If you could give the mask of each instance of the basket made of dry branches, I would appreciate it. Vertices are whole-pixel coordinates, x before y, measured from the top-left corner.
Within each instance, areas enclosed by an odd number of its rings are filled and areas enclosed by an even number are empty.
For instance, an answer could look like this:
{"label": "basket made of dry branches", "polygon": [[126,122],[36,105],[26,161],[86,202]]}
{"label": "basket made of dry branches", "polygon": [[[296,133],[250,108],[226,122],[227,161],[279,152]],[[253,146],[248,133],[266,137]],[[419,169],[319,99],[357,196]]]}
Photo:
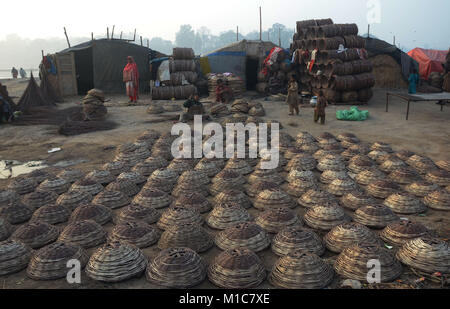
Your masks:
{"label": "basket made of dry branches", "polygon": [[322,172],[327,170],[340,171],[345,171],[346,169],[343,157],[339,155],[327,155],[318,161],[317,169]]}
{"label": "basket made of dry branches", "polygon": [[116,176],[123,172],[127,170],[127,167],[126,167],[124,162],[120,161],[112,161],[114,162],[105,163],[101,168],[102,170],[109,171],[112,175]]}
{"label": "basket made of dry branches", "polygon": [[284,256],[289,254],[298,250],[303,251],[310,252],[320,256],[324,254],[325,248],[320,237],[313,231],[309,229],[304,228],[298,225],[284,227],[273,239],[271,248],[274,253],[279,256]]}
{"label": "basket made of dry branches", "polygon": [[87,192],[80,190],[71,190],[59,196],[56,202],[56,205],[64,207],[70,210],[71,211],[73,210],[80,205],[85,204],[91,202],[92,198],[93,198],[91,194]]}
{"label": "basket made of dry branches", "polygon": [[187,224],[196,224],[200,226],[204,223],[203,219],[199,212],[193,210],[185,207],[174,206],[176,207],[171,207],[164,211],[161,216],[157,223],[157,225],[161,230],[165,230],[174,225]]}
{"label": "basket made of dry branches", "polygon": [[44,206],[38,209],[34,212],[32,216],[31,221],[38,221],[45,222],[49,224],[56,224],[60,223],[67,222],[70,216],[70,212],[67,208],[57,205],[49,204],[51,205]]}
{"label": "basket made of dry branches", "polygon": [[348,209],[352,210],[356,210],[362,207],[376,203],[375,199],[374,199],[363,192],[364,191],[357,190],[350,192],[342,196],[340,200],[342,206]]}
{"label": "basket made of dry branches", "polygon": [[160,252],[151,263],[150,262],[147,268],[146,275],[147,280],[158,285],[170,288],[188,288],[196,286],[205,281],[207,268],[206,264],[200,256],[194,251],[188,248],[170,248]]}
{"label": "basket made of dry branches", "polygon": [[304,219],[305,224],[314,229],[322,230],[327,231],[340,224],[345,223],[351,221],[351,219],[340,206],[332,205],[318,205],[310,208],[305,214],[303,219]]}
{"label": "basket made of dry branches", "polygon": [[401,160],[406,161],[412,156],[414,155],[414,153],[408,150],[401,150],[399,151],[394,153],[394,155],[401,159]]}
{"label": "basket made of dry branches", "polygon": [[196,192],[191,192],[191,193],[183,195],[179,197],[174,201],[172,205],[175,206],[179,206],[193,209],[194,210],[201,213],[205,213],[211,210],[212,206],[208,199],[203,195]]}
{"label": "basket made of dry branches", "polygon": [[386,179],[386,175],[379,170],[375,168],[371,168],[373,169],[365,170],[357,174],[355,178],[356,182],[361,185],[366,186],[373,182]]}
{"label": "basket made of dry branches", "polygon": [[66,226],[59,236],[58,241],[70,243],[80,246],[86,249],[94,247],[99,245],[105,242],[107,233],[99,224],[94,221],[90,220],[84,220],[70,223]]}
{"label": "basket made of dry branches", "polygon": [[20,195],[14,191],[12,190],[7,189],[5,190],[0,190],[0,208],[8,205],[12,202],[18,202],[20,199]]}
{"label": "basket made of dry branches", "polygon": [[290,195],[297,198],[301,197],[302,195],[308,191],[308,190],[317,188],[318,185],[316,181],[311,181],[310,179],[302,178],[296,178],[289,182],[289,183],[286,189],[286,192]]}
{"label": "basket made of dry branches", "polygon": [[310,208],[317,205],[326,204],[333,204],[337,205],[338,204],[337,200],[334,195],[331,194],[325,191],[315,188],[316,189],[311,189],[309,190],[301,196],[298,200],[298,204],[303,207],[308,208]]}
{"label": "basket made of dry branches", "polygon": [[89,277],[94,280],[106,282],[118,282],[140,276],[143,273],[147,266],[147,259],[140,249],[131,245],[119,242],[110,242],[97,249],[90,258],[86,267],[86,272]]}
{"label": "basket made of dry branches", "polygon": [[276,169],[261,169],[257,168],[248,178],[248,184],[252,184],[259,181],[267,181],[275,183],[280,186],[284,181],[283,177],[282,177],[277,173]]}
{"label": "basket made of dry branches", "polygon": [[27,177],[30,178],[39,184],[48,178],[54,177],[54,175],[44,170],[40,169],[36,170],[35,170],[27,174]]}
{"label": "basket made of dry branches", "polygon": [[178,172],[168,168],[162,168],[154,171],[150,177],[149,180],[157,180],[164,184],[167,184],[167,186],[172,186],[176,183],[179,176]]}
{"label": "basket made of dry branches", "polygon": [[348,140],[352,140],[359,141],[356,135],[352,133],[346,132],[339,134],[336,137],[337,140],[339,141]]}
{"label": "basket made of dry branches", "polygon": [[[363,156],[359,155],[355,155],[352,159],[349,160],[348,170],[354,174],[358,174],[364,171],[373,169],[374,167],[374,162],[373,162],[369,159],[370,160],[366,160],[361,158]],[[355,158],[359,158],[360,159],[355,159]]]}
{"label": "basket made of dry branches", "polygon": [[62,194],[68,190],[70,186],[70,183],[65,180],[61,178],[55,177],[50,177],[52,178],[48,178],[41,183],[40,184],[37,188],[39,190],[48,191],[52,191],[59,195],[60,194]]}
{"label": "basket made of dry branches", "polygon": [[349,178],[349,176],[347,172],[345,171],[339,171],[327,170],[323,172],[320,177],[320,182],[324,184],[329,184],[335,180],[337,179],[342,180],[350,179]]}
{"label": "basket made of dry branches", "polygon": [[426,206],[433,209],[438,210],[450,211],[450,192],[446,191],[448,190],[441,190],[437,190],[432,192],[425,196],[423,200]]}
{"label": "basket made of dry branches", "polygon": [[123,179],[118,179],[118,178],[113,182],[112,182],[106,186],[106,190],[116,191],[120,191],[121,192],[125,195],[129,197],[132,197],[139,193],[140,190],[138,186],[133,182],[129,180]]}
{"label": "basket made of dry branches", "polygon": [[115,176],[110,173],[109,171],[105,170],[93,170],[92,172],[88,173],[85,177],[85,178],[93,180],[93,181],[102,184],[104,187],[115,180]]}
{"label": "basket made of dry branches", "polygon": [[214,205],[216,205],[224,203],[235,203],[246,209],[251,208],[252,204],[250,200],[246,194],[239,190],[227,190],[222,192],[221,192],[217,195],[214,197],[213,201]]}
{"label": "basket made of dry branches", "polygon": [[94,196],[101,192],[104,188],[101,184],[93,180],[84,178],[79,180],[72,184],[71,188],[70,186],[70,191],[81,191],[89,194],[92,196]]}
{"label": "basket made of dry branches", "polygon": [[224,169],[234,171],[239,173],[242,175],[247,175],[253,172],[253,168],[248,164],[246,160],[241,159],[237,158],[233,158],[227,161]]}
{"label": "basket made of dry branches", "polygon": [[186,160],[182,159],[173,159],[169,165],[168,164],[167,169],[169,169],[175,172],[179,175],[181,175],[183,172],[188,171],[192,169],[192,167]]}
{"label": "basket made of dry branches", "polygon": [[435,162],[436,166],[448,172],[450,172],[450,160],[442,160]]}
{"label": "basket made of dry branches", "polygon": [[391,195],[386,198],[383,204],[388,207],[394,212],[400,214],[415,214],[424,212],[427,209],[420,199],[413,195],[405,192],[398,192]]}
{"label": "basket made of dry branches", "polygon": [[317,182],[317,178],[313,172],[309,170],[305,170],[293,168],[293,169],[290,170],[286,178],[287,181],[289,182],[293,182],[297,179],[304,180],[302,181],[307,181],[316,183]]}
{"label": "basket made of dry branches", "polygon": [[296,142],[305,143],[309,143],[316,142],[316,139],[308,132],[301,132],[297,134],[296,138]]}
{"label": "basket made of dry branches", "polygon": [[155,228],[143,222],[124,222],[116,225],[110,233],[108,237],[108,241],[113,242],[115,241],[122,242],[133,245],[139,248],[145,248],[150,246],[156,243],[160,236],[160,232]]}
{"label": "basket made of dry branches", "polygon": [[416,154],[410,157],[406,162],[406,163],[414,168],[421,174],[425,174],[429,172],[431,170],[437,169],[436,165],[434,163],[430,158],[421,156]]}
{"label": "basket made of dry branches", "polygon": [[147,180],[147,177],[145,177],[137,172],[129,171],[131,172],[124,172],[120,174],[117,178],[117,180],[127,180],[139,186],[143,185]]}
{"label": "basket made of dry branches", "polygon": [[37,209],[43,206],[50,204],[54,204],[58,198],[58,194],[53,191],[47,191],[38,189],[33,192],[27,194],[22,198],[22,202],[31,209]]}
{"label": "basket made of dry branches", "polygon": [[28,207],[21,202],[19,201],[13,201],[8,204],[0,208],[0,217],[2,217],[11,224],[19,224],[28,221],[31,217],[33,213],[33,210]]}
{"label": "basket made of dry branches", "polygon": [[414,183],[412,182],[418,181],[421,179],[418,173],[416,172],[411,168],[407,167],[402,167],[404,168],[400,168],[393,171],[388,175],[388,179],[398,184],[404,185]]}
{"label": "basket made of dry branches", "polygon": [[162,191],[157,189],[152,189],[145,186],[138,195],[136,195],[132,201],[133,204],[150,207],[157,209],[165,208],[169,206],[172,202],[173,198],[166,193]]}
{"label": "basket made of dry branches", "polygon": [[27,268],[27,276],[35,280],[53,280],[67,277],[67,262],[74,259],[80,262],[80,267],[84,268],[88,260],[88,256],[84,249],[76,245],[62,242],[56,242],[40,249],[33,254]]}
{"label": "basket made of dry branches", "polygon": [[401,246],[409,240],[424,236],[428,234],[426,227],[419,223],[407,220],[402,220],[390,224],[381,231],[380,236],[383,240],[392,245]]}
{"label": "basket made of dry branches", "polygon": [[396,157],[394,157],[398,159],[394,159],[392,158],[385,161],[379,166],[380,170],[386,173],[390,173],[396,170],[401,169],[407,167],[406,163],[400,159]]}
{"label": "basket made of dry branches", "polygon": [[445,186],[450,185],[450,172],[443,170],[434,170],[430,171],[426,174],[425,179],[430,182],[440,186]]}
{"label": "basket made of dry branches", "polygon": [[34,249],[40,248],[46,245],[55,241],[58,237],[60,230],[56,227],[52,225],[48,224],[44,222],[31,222],[21,226],[12,234],[11,239],[23,242],[24,243]]}
{"label": "basket made of dry branches", "polygon": [[153,207],[135,204],[132,204],[120,210],[120,211],[114,219],[114,222],[117,224],[129,222],[143,222],[149,224],[153,224],[157,222],[161,216],[161,213]]}
{"label": "basket made of dry branches", "polygon": [[381,283],[388,282],[392,282],[402,274],[402,266],[388,250],[378,245],[368,244],[355,244],[355,245],[348,247],[341,252],[334,265],[335,271],[340,275],[345,278],[367,282],[368,272],[368,264],[370,260],[377,260],[380,264],[381,269],[380,276]]}
{"label": "basket made of dry branches", "polygon": [[417,269],[426,273],[431,273],[440,272],[444,274],[450,274],[450,248],[448,242],[440,239],[427,237],[419,237],[406,242],[397,253],[396,256],[402,263],[415,269]]}
{"label": "basket made of dry branches", "polygon": [[303,153],[304,154],[299,154],[294,156],[287,164],[285,167],[285,171],[289,172],[290,171],[294,169],[299,170],[303,170],[310,171],[315,169],[317,165],[317,163],[313,156],[309,154]]}
{"label": "basket made of dry branches", "polygon": [[203,173],[209,177],[213,177],[221,171],[220,167],[217,165],[215,161],[207,159],[208,158],[204,158],[200,160],[200,162],[195,166],[194,171],[198,171]]}
{"label": "basket made of dry branches", "polygon": [[391,210],[387,207],[382,205],[369,205],[361,207],[355,211],[354,216],[354,221],[369,227],[379,229],[383,228],[390,224],[399,220],[399,217]]}
{"label": "basket made of dry branches", "polygon": [[269,237],[267,233],[263,228],[258,225],[254,223],[248,222],[239,223],[220,232],[216,235],[215,239],[215,243],[219,248],[223,250],[244,248],[249,249],[255,252],[261,251],[265,249],[270,246],[270,241]]}
{"label": "basket made of dry branches", "polygon": [[13,231],[13,227],[10,224],[6,219],[0,217],[0,241],[3,241],[9,238]]}
{"label": "basket made of dry branches", "polygon": [[367,227],[358,223],[352,222],[342,224],[335,227],[329,232],[324,236],[324,242],[327,248],[328,249],[333,252],[338,253],[342,252],[346,248],[359,243],[364,243],[376,245],[382,245],[380,238]]}
{"label": "basket made of dry branches", "polygon": [[259,181],[257,182],[252,184],[246,188],[246,194],[250,197],[254,198],[255,197],[260,193],[265,190],[270,189],[275,189],[279,187],[277,184],[269,181]]}
{"label": "basket made of dry branches", "polygon": [[352,192],[358,188],[357,184],[350,178],[345,178],[347,179],[336,179],[331,182],[327,187],[327,191],[332,194],[336,196],[342,196],[348,193]]}
{"label": "basket made of dry branches", "polygon": [[10,181],[7,187],[7,189],[14,191],[18,194],[23,195],[30,193],[34,191],[38,185],[38,183],[34,180],[30,178],[20,177],[20,176],[15,178]]}
{"label": "basket made of dry branches", "polygon": [[265,210],[269,209],[282,207],[291,208],[295,208],[296,204],[293,198],[287,193],[279,189],[267,189],[258,194],[254,202],[254,207],[261,210]]}
{"label": "basket made of dry branches", "polygon": [[259,225],[269,233],[278,233],[282,229],[287,226],[297,225],[301,225],[301,222],[295,212],[286,208],[276,208],[274,209],[267,210],[262,213],[256,218],[255,223]]}
{"label": "basket made of dry branches", "polygon": [[400,190],[400,188],[396,183],[386,180],[380,180],[372,182],[366,187],[366,189],[368,194],[376,198],[384,199]]}
{"label": "basket made of dry branches", "polygon": [[435,184],[424,181],[417,181],[405,186],[405,190],[410,193],[418,197],[424,197],[434,191],[438,190],[439,187]]}
{"label": "basket made of dry branches", "polygon": [[93,204],[101,205],[107,207],[111,209],[116,209],[129,205],[131,202],[130,198],[123,193],[119,191],[103,190],[105,191],[100,192],[92,201]]}
{"label": "basket made of dry branches", "polygon": [[333,268],[316,255],[305,251],[297,250],[286,255],[277,260],[273,267],[268,279],[271,284],[280,288],[295,289],[319,289],[324,288],[332,282],[334,275]]}
{"label": "basket made of dry branches", "polygon": [[212,180],[212,184],[209,188],[210,193],[214,196],[226,190],[235,189],[241,189],[243,184],[245,184],[246,181],[241,174],[235,171],[225,169],[218,173]]}
{"label": "basket made of dry branches", "polygon": [[88,220],[92,220],[101,225],[104,225],[112,220],[112,212],[110,208],[101,205],[91,204],[86,204],[78,207],[73,211],[68,222],[72,222]]}
{"label": "basket made of dry branches", "polygon": [[220,230],[224,230],[235,225],[236,224],[251,221],[252,218],[248,211],[240,205],[236,203],[227,202],[215,205],[213,209],[206,218],[206,222],[208,226],[214,229]]}
{"label": "basket made of dry branches", "polygon": [[390,154],[384,151],[378,150],[371,150],[367,155],[369,158],[377,162],[377,163],[380,162],[380,158],[381,159],[385,156]]}
{"label": "basket made of dry branches", "polygon": [[204,252],[210,249],[214,244],[213,240],[206,230],[197,224],[180,224],[171,226],[163,232],[160,239],[158,243],[158,248],[163,249],[184,247],[189,248],[193,250],[198,253]]}
{"label": "basket made of dry branches", "polygon": [[212,263],[208,268],[208,279],[216,286],[224,288],[236,289],[251,288],[259,286],[263,282],[266,277],[266,272],[263,264],[259,257],[253,252],[247,249],[231,249],[223,252],[216,256]]}
{"label": "basket made of dry branches", "polygon": [[0,276],[2,276],[18,272],[26,268],[30,260],[32,252],[31,248],[22,242],[14,240],[7,240],[0,243]]}

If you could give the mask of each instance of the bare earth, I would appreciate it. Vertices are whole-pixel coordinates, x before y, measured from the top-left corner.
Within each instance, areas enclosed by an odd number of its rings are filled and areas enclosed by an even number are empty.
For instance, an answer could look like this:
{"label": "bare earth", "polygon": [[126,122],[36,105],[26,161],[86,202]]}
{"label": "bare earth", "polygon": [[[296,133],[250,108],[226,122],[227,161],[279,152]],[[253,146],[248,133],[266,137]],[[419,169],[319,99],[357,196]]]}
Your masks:
{"label": "bare earth", "polygon": [[[263,119],[280,121],[284,127],[283,131],[295,136],[302,131],[307,131],[316,136],[326,131],[336,135],[345,132],[352,132],[365,142],[383,141],[389,143],[394,150],[407,149],[422,155],[428,156],[434,160],[450,160],[450,111],[447,105],[441,113],[440,107],[434,103],[411,103],[409,122],[405,120],[406,103],[395,98],[390,99],[389,113],[385,112],[385,90],[376,88],[374,97],[367,106],[360,107],[370,111],[370,117],[367,121],[359,122],[338,121],[335,116],[337,109],[347,109],[349,106],[329,106],[326,111],[327,120],[325,125],[315,124],[313,120],[313,109],[308,107],[300,110],[301,116],[288,116],[288,109],[284,102],[259,100],[266,110],[267,116]],[[63,160],[72,160],[83,159],[87,161],[70,167],[88,171],[97,169],[106,162],[113,160],[115,148],[119,144],[132,141],[145,130],[154,129],[161,131],[169,131],[174,121],[158,123],[147,123],[156,116],[146,114],[146,106],[125,106],[126,96],[112,96],[110,105],[116,105],[108,108],[108,119],[120,124],[118,128],[109,131],[95,132],[72,137],[58,136],[55,126],[19,126],[1,125],[0,130],[2,142],[0,146],[0,160],[17,160],[23,162],[33,160],[43,160],[50,165]],[[25,271],[0,278],[0,287],[9,289],[20,288],[160,288],[147,282],[145,276],[116,284],[105,284],[93,281],[83,274],[81,285],[69,285],[65,279],[60,280],[39,282],[27,278]],[[443,238],[450,239],[450,213],[428,210],[425,216],[409,215],[405,217],[422,223]],[[22,81],[0,81],[7,86],[11,96],[19,97],[28,83]],[[259,254],[269,272],[277,258],[268,248]],[[412,284],[418,277],[405,267],[401,279],[406,284]],[[209,263],[221,251],[215,247],[201,255]],[[59,108],[67,108],[80,101],[81,97],[68,98]],[[161,250],[155,246],[143,250],[150,260]],[[324,257],[328,262],[333,262],[337,256],[327,251]],[[197,288],[215,288],[207,279]],[[61,147],[62,151],[51,154],[46,152],[53,147]],[[342,278],[337,276],[330,287],[338,287]],[[149,104],[151,100],[148,96],[142,96],[140,104]],[[266,280],[259,288],[273,288]],[[426,281],[426,287],[440,287],[430,281]],[[163,104],[177,104],[181,106],[181,101],[168,101]],[[6,185],[8,181],[0,179],[0,189]],[[104,227],[109,231],[114,226],[110,223]],[[297,208],[298,213],[303,216],[304,210]],[[257,214],[257,210],[250,210],[253,215]],[[211,234],[217,233],[206,227]],[[59,169],[50,166],[50,171]],[[94,248],[88,252],[92,254]]]}

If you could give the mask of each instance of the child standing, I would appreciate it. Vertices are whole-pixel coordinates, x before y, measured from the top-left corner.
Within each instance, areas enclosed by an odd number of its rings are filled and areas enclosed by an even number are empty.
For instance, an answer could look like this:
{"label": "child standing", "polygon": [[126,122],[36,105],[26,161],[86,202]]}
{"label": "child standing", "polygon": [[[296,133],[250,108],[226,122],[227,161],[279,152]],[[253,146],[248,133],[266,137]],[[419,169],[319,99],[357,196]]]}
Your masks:
{"label": "child standing", "polygon": [[289,106],[289,115],[294,115],[294,110],[297,116],[298,114],[299,116],[299,111],[298,102],[299,98],[298,97],[298,84],[296,80],[296,76],[295,75],[291,75],[288,86],[288,92],[286,100]]}
{"label": "child standing", "polygon": [[323,124],[325,123],[325,109],[327,105],[327,101],[325,97],[323,95],[323,91],[321,90],[320,89],[319,94],[317,99],[317,103],[314,112],[314,122],[316,122],[317,123],[320,117],[320,123]]}

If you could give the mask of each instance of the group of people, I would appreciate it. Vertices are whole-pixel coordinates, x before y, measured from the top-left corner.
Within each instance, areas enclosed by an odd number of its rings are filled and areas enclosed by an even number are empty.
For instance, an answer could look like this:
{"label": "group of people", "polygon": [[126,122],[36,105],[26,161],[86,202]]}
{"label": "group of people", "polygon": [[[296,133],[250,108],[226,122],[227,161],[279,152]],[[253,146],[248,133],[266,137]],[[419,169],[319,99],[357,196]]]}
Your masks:
{"label": "group of people", "polygon": [[20,68],[18,71],[14,66],[11,71],[11,72],[13,79],[17,79],[19,74],[20,74],[20,75],[22,79],[27,77],[26,72],[23,68]]}

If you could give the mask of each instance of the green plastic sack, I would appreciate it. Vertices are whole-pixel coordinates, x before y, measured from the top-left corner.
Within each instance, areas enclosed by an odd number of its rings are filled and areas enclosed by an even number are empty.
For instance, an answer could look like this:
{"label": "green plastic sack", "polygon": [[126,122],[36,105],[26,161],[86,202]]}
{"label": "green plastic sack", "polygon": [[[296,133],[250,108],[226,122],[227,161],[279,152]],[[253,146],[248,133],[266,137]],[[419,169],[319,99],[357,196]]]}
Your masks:
{"label": "green plastic sack", "polygon": [[366,120],[369,116],[369,111],[365,110],[363,111],[359,110],[357,106],[354,106],[350,107],[350,110],[339,110],[336,112],[336,116],[338,120],[355,121],[362,121]]}

